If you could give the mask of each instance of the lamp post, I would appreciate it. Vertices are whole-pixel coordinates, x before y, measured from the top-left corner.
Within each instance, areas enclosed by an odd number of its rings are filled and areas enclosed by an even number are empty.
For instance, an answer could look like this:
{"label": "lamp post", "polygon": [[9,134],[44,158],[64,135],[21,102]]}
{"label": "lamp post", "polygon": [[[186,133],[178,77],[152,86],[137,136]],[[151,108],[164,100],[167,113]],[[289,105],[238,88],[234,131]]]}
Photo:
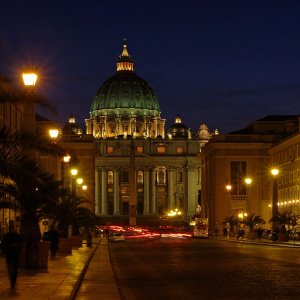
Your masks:
{"label": "lamp post", "polygon": [[22,123],[22,127],[23,131],[31,134],[35,134],[35,98],[35,88],[37,81],[38,77],[36,73],[32,72],[23,72],[22,75],[23,84],[25,89],[24,101],[22,103],[23,108],[24,122]]}
{"label": "lamp post", "polygon": [[252,178],[248,177],[247,176],[244,180],[245,183],[247,188],[247,200],[246,204],[247,202],[246,208],[247,206],[247,211],[249,212],[251,211],[250,202],[250,187],[252,183]]}
{"label": "lamp post", "polygon": [[78,174],[78,170],[76,168],[72,168],[70,171],[70,172],[72,176],[72,187],[71,185],[72,195],[75,196],[76,196],[76,175]]}
{"label": "lamp post", "polygon": [[230,193],[232,189],[232,185],[229,183],[228,182],[225,186],[226,192],[227,190],[226,199],[226,216],[229,212],[229,208],[228,208],[230,200]]}
{"label": "lamp post", "polygon": [[67,154],[63,157],[63,160],[61,162],[61,175],[62,187],[65,188],[65,172],[68,168],[68,163],[70,162],[71,156]]}
{"label": "lamp post", "polygon": [[277,232],[278,230],[278,222],[274,221],[274,219],[278,214],[278,178],[279,170],[280,169],[275,168],[271,169],[271,173],[273,176],[273,180],[272,199],[272,220],[273,218],[272,225],[272,230],[273,232]]}

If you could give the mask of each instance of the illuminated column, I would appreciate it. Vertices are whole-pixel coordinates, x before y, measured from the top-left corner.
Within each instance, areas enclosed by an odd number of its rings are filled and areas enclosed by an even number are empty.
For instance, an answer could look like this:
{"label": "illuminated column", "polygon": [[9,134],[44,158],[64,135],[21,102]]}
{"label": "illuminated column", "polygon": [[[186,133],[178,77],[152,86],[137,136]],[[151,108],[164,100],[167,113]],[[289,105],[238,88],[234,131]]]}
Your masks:
{"label": "illuminated column", "polygon": [[102,168],[101,181],[102,181],[101,186],[101,213],[103,214],[107,214],[107,173],[105,168]]}
{"label": "illuminated column", "polygon": [[155,186],[156,180],[156,172],[155,168],[152,168],[151,171],[151,213],[155,214],[156,212],[157,214],[156,194],[156,184]]}
{"label": "illuminated column", "polygon": [[119,205],[120,204],[119,193],[119,169],[116,168],[114,171],[114,178],[113,176],[114,184],[114,215],[119,215],[120,213],[120,209]]}
{"label": "illuminated column", "polygon": [[149,168],[144,168],[143,180],[144,182],[144,210],[143,214],[146,215],[150,214],[149,213]]}
{"label": "illuminated column", "polygon": [[100,205],[101,201],[100,194],[100,188],[99,188],[101,183],[100,182],[100,172],[99,168],[96,168],[95,171],[95,213],[96,215],[100,214],[100,209],[101,209]]}
{"label": "illuminated column", "polygon": [[171,167],[169,167],[168,170],[168,209],[173,209],[175,208],[174,197],[174,169]]}

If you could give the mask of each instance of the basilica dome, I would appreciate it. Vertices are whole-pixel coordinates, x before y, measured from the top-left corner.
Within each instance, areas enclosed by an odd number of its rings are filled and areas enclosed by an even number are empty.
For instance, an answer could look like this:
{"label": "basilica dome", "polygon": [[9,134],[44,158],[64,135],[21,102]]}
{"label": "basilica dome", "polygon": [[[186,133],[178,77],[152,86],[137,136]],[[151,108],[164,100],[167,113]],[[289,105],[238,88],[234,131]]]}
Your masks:
{"label": "basilica dome", "polygon": [[125,42],[123,46],[123,51],[117,63],[117,72],[103,83],[98,90],[97,93],[92,102],[90,114],[92,118],[100,116],[128,116],[130,115],[156,117],[160,117],[160,109],[158,101],[152,89],[144,79],[136,75],[133,70],[134,65],[127,49],[127,45]]}
{"label": "basilica dome", "polygon": [[175,119],[175,123],[169,128],[168,133],[169,138],[180,139],[184,138],[188,138],[190,135],[191,134],[190,129],[187,128],[182,122],[182,120],[180,116],[178,114]]}
{"label": "basilica dome", "polygon": [[128,135],[137,138],[155,138],[158,136],[164,137],[164,132],[165,120],[161,118],[161,113],[158,101],[151,87],[145,80],[134,73],[134,64],[131,57],[128,52],[126,39],[123,45],[122,54],[118,57],[116,73],[105,81],[99,88],[92,102],[90,113],[90,118],[86,120],[86,132],[93,135],[96,138],[122,138]]}

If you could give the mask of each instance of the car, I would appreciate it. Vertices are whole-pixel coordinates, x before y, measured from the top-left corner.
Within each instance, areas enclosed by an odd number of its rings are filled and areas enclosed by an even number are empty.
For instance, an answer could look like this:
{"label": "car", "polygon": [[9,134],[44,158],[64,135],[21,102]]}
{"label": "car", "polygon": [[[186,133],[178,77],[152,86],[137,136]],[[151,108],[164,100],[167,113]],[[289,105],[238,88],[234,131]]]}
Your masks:
{"label": "car", "polygon": [[125,241],[125,237],[123,233],[115,232],[111,233],[109,235],[109,240],[115,242],[121,241]]}

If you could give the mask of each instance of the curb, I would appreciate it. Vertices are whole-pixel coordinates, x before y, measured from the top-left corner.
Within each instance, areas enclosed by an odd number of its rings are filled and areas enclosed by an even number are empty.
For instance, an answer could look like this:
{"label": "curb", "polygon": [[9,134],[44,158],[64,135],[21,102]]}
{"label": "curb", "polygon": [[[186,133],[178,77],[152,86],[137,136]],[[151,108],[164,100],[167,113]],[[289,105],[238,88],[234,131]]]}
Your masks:
{"label": "curb", "polygon": [[83,279],[85,275],[89,265],[101,241],[101,239],[100,239],[87,261],[78,278],[78,279],[75,284],[70,295],[69,299],[74,300],[79,289]]}
{"label": "curb", "polygon": [[268,241],[253,241],[247,240],[229,239],[220,239],[218,240],[224,241],[238,243],[250,244],[259,246],[263,245],[275,247],[279,247],[294,248],[300,248],[300,243],[283,243]]}

